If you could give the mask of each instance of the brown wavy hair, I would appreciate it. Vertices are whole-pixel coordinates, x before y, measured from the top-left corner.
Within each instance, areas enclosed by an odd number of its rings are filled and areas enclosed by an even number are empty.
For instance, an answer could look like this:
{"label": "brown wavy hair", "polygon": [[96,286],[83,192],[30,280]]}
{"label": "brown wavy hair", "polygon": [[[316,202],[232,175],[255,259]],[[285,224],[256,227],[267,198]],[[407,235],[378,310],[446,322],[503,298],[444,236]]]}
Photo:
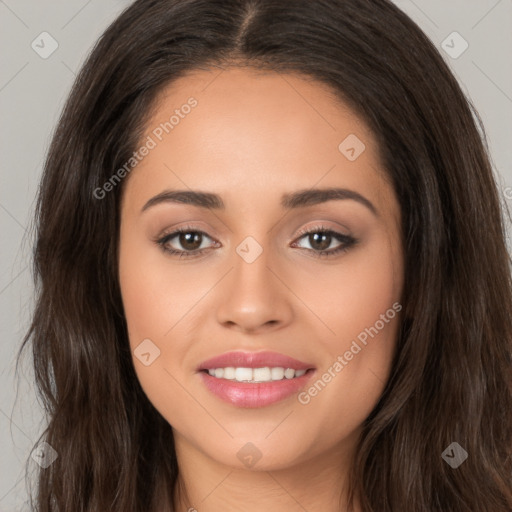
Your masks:
{"label": "brown wavy hair", "polygon": [[[494,178],[482,121],[437,50],[418,26],[389,0],[136,0],[112,23],[97,43],[77,77],[54,134],[46,160],[36,206],[34,263],[36,303],[32,322],[17,358],[31,344],[36,386],[46,414],[47,426],[41,437],[59,453],[53,465],[38,472],[37,488],[30,500],[39,512],[156,512],[163,502],[173,511],[173,491],[179,474],[171,427],[148,400],[137,379],[132,362],[117,273],[119,213],[122,183],[100,201],[93,194],[133,155],[159,91],[189,71],[237,66],[300,74],[327,85],[366,122],[378,139],[381,161],[401,206],[405,261],[403,302],[405,314],[399,332],[391,376],[379,402],[366,421],[351,477],[351,497],[360,496],[363,512],[510,512],[512,508],[512,300],[511,263],[505,243],[505,209]],[[468,459],[455,470],[442,459],[442,452],[455,440],[468,452]]]}

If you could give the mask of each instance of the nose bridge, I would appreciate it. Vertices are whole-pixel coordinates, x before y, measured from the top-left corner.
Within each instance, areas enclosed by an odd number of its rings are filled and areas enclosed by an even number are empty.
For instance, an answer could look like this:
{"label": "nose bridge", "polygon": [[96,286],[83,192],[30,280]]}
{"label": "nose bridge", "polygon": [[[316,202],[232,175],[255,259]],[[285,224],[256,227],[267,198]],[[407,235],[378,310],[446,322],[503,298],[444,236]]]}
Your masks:
{"label": "nose bridge", "polygon": [[237,326],[241,329],[254,330],[265,325],[280,325],[290,321],[292,314],[291,305],[285,288],[276,277],[271,269],[272,263],[275,259],[271,257],[270,249],[251,236],[247,236],[235,248],[233,256],[233,269],[227,283],[224,295],[220,301],[217,310],[217,318],[219,322],[225,325]]}
{"label": "nose bridge", "polygon": [[271,272],[269,271],[270,257],[268,244],[264,247],[257,242],[253,237],[248,237],[236,247],[235,251],[236,255],[233,259],[233,285],[239,288],[240,293],[245,294],[260,295],[263,293],[270,294],[273,284],[269,282],[271,278]]}

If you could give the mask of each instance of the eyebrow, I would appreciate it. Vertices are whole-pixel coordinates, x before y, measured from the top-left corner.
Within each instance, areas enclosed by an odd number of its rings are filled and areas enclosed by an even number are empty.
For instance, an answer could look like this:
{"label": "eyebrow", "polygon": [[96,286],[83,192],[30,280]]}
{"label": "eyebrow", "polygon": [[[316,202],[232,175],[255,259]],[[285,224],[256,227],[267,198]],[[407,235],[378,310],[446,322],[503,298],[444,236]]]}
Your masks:
{"label": "eyebrow", "polygon": [[[339,188],[327,188],[323,189],[310,189],[302,190],[292,193],[284,194],[281,199],[281,206],[286,209],[296,209],[315,205],[334,200],[353,200],[358,202],[368,208],[375,216],[379,215],[373,203],[357,192],[349,189]],[[219,195],[206,192],[187,190],[166,190],[148,200],[142,208],[141,213],[153,206],[164,203],[177,203],[186,204],[202,208],[218,210],[225,210],[225,205],[222,199]]]}

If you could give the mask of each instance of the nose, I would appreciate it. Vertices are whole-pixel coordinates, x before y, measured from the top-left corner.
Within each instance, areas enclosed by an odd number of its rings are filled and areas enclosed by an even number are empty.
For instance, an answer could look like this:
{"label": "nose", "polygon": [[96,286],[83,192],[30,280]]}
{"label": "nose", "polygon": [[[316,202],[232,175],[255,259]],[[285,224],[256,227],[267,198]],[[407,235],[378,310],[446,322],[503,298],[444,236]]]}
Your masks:
{"label": "nose", "polygon": [[278,269],[269,267],[265,250],[253,263],[246,262],[235,253],[233,262],[234,268],[226,277],[216,311],[217,321],[225,327],[242,332],[265,332],[282,328],[290,323],[294,315],[293,305],[291,301],[294,296],[286,285],[286,281],[280,273]]}

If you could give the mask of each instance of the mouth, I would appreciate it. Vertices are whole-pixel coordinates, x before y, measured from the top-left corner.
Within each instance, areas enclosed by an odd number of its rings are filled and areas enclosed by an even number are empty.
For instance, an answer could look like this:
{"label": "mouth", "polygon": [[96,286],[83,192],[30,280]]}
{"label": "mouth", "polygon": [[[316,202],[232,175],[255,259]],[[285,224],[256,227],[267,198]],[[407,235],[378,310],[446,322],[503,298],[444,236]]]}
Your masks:
{"label": "mouth", "polygon": [[249,353],[245,352],[231,352],[208,360],[202,363],[197,369],[203,383],[210,392],[225,402],[238,407],[254,408],[267,406],[290,397],[301,390],[305,386],[316,370],[313,365],[281,354],[270,352]]}

